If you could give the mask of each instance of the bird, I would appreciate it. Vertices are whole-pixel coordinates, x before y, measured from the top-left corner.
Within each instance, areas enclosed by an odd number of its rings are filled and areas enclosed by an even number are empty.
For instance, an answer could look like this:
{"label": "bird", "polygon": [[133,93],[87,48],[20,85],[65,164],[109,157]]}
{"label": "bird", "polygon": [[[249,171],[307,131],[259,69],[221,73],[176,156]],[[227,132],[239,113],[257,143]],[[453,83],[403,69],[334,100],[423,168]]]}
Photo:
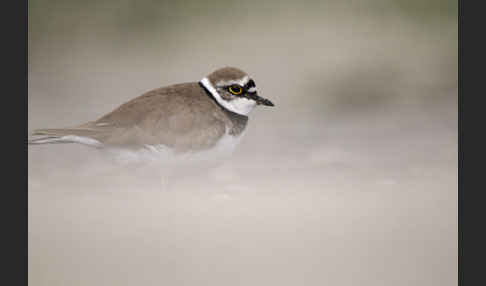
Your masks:
{"label": "bird", "polygon": [[123,104],[96,120],[71,127],[59,128],[37,129],[32,132],[32,139],[27,140],[29,145],[68,143],[76,143],[102,150],[107,150],[123,160],[159,160],[163,158],[191,157],[212,154],[208,156],[221,153],[225,156],[232,154],[243,135],[248,124],[248,115],[257,106],[275,106],[270,100],[259,96],[254,80],[244,71],[235,67],[223,67],[212,72],[198,81],[175,84],[151,90]]}

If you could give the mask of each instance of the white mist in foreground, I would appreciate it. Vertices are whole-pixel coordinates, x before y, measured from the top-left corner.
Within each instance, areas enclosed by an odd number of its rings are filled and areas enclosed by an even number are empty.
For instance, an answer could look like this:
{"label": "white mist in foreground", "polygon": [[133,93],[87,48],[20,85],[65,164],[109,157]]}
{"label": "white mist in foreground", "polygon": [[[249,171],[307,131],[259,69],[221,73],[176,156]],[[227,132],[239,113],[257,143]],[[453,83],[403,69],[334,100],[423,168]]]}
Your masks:
{"label": "white mist in foreground", "polygon": [[[402,128],[389,128],[389,121],[400,117],[387,116],[377,125],[375,117],[358,120],[334,121],[333,127],[297,138],[299,125],[286,126],[269,135],[247,136],[231,161],[212,169],[172,172],[168,177],[166,171],[142,166],[129,168],[106,164],[89,149],[77,145],[29,148],[29,264],[31,276],[53,285],[192,285],[196,284],[225,285],[323,285],[375,285],[379,281],[389,285],[452,285],[455,280],[457,164],[455,151],[456,133],[437,117],[421,118],[417,115],[394,122]],[[54,156],[64,154],[52,161],[42,160],[39,156]]]}

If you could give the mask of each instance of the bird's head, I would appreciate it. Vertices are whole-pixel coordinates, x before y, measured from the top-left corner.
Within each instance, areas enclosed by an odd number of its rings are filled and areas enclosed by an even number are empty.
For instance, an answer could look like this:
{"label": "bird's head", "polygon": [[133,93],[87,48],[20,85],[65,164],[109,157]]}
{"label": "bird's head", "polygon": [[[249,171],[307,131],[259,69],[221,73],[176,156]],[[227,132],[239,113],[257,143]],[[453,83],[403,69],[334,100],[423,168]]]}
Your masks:
{"label": "bird's head", "polygon": [[248,74],[241,70],[233,67],[224,67],[213,72],[200,81],[201,85],[212,95],[219,104],[228,110],[243,115],[248,115],[257,105],[274,106],[274,104],[269,100],[259,96],[257,92],[256,86],[254,81]]}

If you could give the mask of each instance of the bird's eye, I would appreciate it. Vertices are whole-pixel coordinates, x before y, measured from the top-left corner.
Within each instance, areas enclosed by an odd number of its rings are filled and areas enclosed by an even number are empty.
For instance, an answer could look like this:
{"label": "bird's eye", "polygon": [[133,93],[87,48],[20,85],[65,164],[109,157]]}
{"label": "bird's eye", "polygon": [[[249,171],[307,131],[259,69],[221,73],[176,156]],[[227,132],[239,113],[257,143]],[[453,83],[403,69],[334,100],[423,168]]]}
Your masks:
{"label": "bird's eye", "polygon": [[242,87],[241,87],[237,85],[233,85],[229,87],[228,88],[229,92],[235,95],[240,95],[243,91]]}

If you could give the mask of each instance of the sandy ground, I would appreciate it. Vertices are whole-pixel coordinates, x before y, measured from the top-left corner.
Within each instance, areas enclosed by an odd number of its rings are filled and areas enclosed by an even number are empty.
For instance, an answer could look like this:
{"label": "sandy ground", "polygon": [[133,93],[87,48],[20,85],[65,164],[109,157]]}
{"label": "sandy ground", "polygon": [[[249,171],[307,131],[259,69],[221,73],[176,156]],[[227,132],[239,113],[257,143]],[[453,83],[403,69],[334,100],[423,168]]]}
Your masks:
{"label": "sandy ground", "polygon": [[[216,168],[174,173],[168,180],[163,170],[125,168],[108,163],[94,150],[78,145],[29,146],[29,285],[351,285],[457,285],[457,72],[453,25],[425,29],[404,19],[357,17],[350,21],[329,15],[326,19],[309,18],[298,26],[284,19],[270,23],[263,32],[260,22],[247,22],[231,34],[236,39],[253,37],[244,43],[227,42],[223,37],[211,38],[217,25],[203,27],[193,26],[171,39],[168,45],[158,38],[144,45],[131,42],[117,50],[110,41],[82,31],[74,43],[38,44],[29,59],[29,128],[68,126],[94,119],[147,90],[172,83],[198,80],[219,66],[234,65],[247,70],[254,78],[261,94],[275,102],[275,108],[259,108],[251,114],[247,133],[231,159]],[[188,45],[196,35],[201,41]],[[217,34],[225,34],[229,28],[221,28]]]}

